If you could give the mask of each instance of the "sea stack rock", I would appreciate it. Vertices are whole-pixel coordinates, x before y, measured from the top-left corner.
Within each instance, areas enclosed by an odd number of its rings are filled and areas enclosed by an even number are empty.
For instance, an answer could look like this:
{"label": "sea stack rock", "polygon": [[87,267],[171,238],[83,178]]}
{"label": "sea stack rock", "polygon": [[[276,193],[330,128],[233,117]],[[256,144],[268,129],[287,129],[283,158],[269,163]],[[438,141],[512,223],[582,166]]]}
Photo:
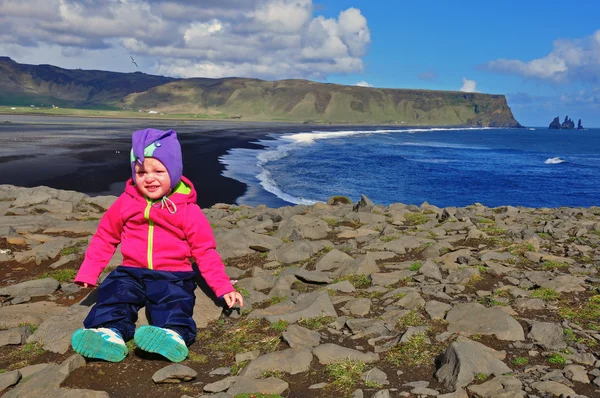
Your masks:
{"label": "sea stack rock", "polygon": [[559,120],[559,116],[555,117],[553,121],[550,123],[549,128],[550,129],[560,129],[561,127],[560,121]]}
{"label": "sea stack rock", "polygon": [[574,122],[567,116],[565,116],[565,119],[561,126],[562,129],[574,129],[575,127]]}
{"label": "sea stack rock", "polygon": [[[549,126],[549,129],[573,129],[575,128],[575,124],[572,119],[570,119],[567,114],[562,124],[561,125],[559,117],[555,117]],[[577,129],[583,129],[583,126],[581,124],[581,119],[579,119],[579,123]]]}

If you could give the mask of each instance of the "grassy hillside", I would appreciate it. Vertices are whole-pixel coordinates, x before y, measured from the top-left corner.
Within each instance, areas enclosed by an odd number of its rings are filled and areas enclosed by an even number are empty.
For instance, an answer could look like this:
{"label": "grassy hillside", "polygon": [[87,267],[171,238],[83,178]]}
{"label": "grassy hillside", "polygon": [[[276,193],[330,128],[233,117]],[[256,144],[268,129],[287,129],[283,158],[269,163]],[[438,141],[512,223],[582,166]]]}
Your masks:
{"label": "grassy hillside", "polygon": [[253,120],[312,120],[324,122],[385,123],[433,125],[451,125],[518,126],[504,96],[473,93],[419,90],[385,89],[317,83],[303,80],[264,81],[253,79],[232,78],[228,79],[185,79],[154,87],[142,93],[131,94],[123,100],[123,105],[137,109],[151,109],[171,113],[227,114]]}
{"label": "grassy hillside", "polygon": [[19,64],[7,57],[0,57],[0,105],[48,105],[105,108],[117,107],[123,97],[133,92],[140,92],[152,87],[176,80],[168,77],[147,75],[140,72],[132,73],[122,73],[93,70],[71,70],[59,68],[51,65],[33,65]]}
{"label": "grassy hillside", "polygon": [[6,57],[0,57],[0,105],[54,104],[60,106],[105,108],[155,111],[169,115],[186,115],[205,118],[239,118],[243,120],[307,121],[331,123],[387,123],[413,125],[469,125],[518,127],[519,123],[514,118],[504,96],[461,92],[371,88],[320,83],[302,80],[263,81],[258,79],[236,78],[211,79],[207,78],[179,79],[135,73],[120,73],[101,71],[67,70],[48,65],[21,65]]}

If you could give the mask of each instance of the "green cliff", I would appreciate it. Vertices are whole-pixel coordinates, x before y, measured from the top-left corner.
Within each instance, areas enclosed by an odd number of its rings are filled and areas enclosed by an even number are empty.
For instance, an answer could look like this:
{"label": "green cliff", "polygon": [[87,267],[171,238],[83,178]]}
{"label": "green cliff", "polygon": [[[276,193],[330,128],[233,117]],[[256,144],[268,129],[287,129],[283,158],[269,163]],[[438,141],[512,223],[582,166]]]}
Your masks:
{"label": "green cliff", "polygon": [[0,105],[24,105],[33,102],[75,107],[107,107],[160,112],[167,114],[185,114],[219,118],[239,118],[245,120],[277,120],[375,124],[386,123],[413,125],[453,125],[519,127],[503,95],[441,91],[373,88],[320,83],[303,80],[264,81],[256,79],[238,78],[211,79],[207,78],[176,79],[139,73],[120,73],[101,71],[68,70],[48,65],[21,65],[6,57],[0,57]]}

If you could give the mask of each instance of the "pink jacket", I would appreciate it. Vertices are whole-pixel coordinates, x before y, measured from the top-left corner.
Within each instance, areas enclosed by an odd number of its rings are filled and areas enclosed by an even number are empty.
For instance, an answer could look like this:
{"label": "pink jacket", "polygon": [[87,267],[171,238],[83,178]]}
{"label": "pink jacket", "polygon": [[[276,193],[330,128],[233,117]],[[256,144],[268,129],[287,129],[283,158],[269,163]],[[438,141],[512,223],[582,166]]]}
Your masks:
{"label": "pink jacket", "polygon": [[189,257],[194,258],[202,275],[217,297],[235,290],[225,272],[223,263],[216,249],[216,245],[210,224],[196,203],[197,195],[192,183],[183,176],[181,181],[176,187],[166,202],[148,200],[141,194],[130,179],[126,184],[125,192],[115,201],[102,218],[86,252],[85,258],[75,279],[76,284],[87,283],[95,287],[99,276],[112,257],[118,245],[121,244],[121,252],[123,256],[122,266],[144,268],[165,271],[193,271]]}

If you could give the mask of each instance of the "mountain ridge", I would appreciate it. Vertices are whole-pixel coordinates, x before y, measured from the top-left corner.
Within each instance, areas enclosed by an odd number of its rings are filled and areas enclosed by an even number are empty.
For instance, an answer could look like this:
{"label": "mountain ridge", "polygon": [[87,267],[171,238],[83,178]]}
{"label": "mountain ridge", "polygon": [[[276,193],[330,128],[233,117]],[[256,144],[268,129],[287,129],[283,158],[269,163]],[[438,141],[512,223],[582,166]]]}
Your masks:
{"label": "mountain ridge", "polygon": [[456,125],[492,127],[521,127],[514,117],[503,95],[412,89],[398,89],[350,86],[299,79],[289,79],[269,81],[252,78],[229,77],[216,79],[201,77],[182,79],[147,74],[140,72],[127,73],[96,70],[65,69],[50,65],[36,65],[20,64],[7,57],[0,57],[0,105],[26,105],[33,102],[72,107],[97,107],[130,109],[175,114],[186,114],[212,118],[231,118],[249,120],[279,120],[336,123],[385,123],[415,125]]}

